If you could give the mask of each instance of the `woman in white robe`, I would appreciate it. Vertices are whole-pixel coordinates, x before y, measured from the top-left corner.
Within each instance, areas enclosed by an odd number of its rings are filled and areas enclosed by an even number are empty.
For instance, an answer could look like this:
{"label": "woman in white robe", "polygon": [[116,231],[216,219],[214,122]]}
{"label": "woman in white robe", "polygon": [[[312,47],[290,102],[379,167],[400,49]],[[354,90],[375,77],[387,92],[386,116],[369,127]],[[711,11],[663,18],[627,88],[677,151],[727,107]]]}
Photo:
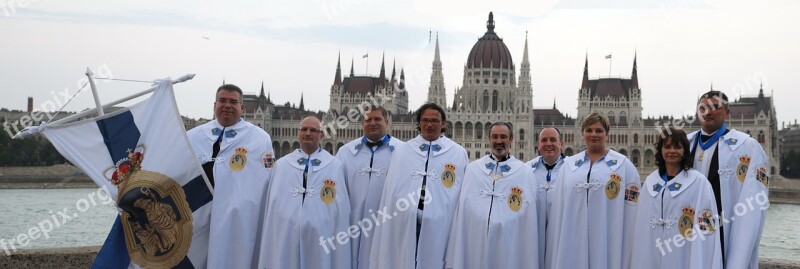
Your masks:
{"label": "woman in white robe", "polygon": [[632,268],[722,268],[722,260],[717,209],[712,188],[706,177],[696,170],[691,168],[693,159],[690,155],[688,140],[684,131],[670,128],[663,131],[656,147],[656,163],[659,168],[648,176],[641,189],[642,194],[639,198],[633,238]]}
{"label": "woman in white robe", "polygon": [[636,207],[635,196],[626,195],[640,186],[640,178],[637,170],[627,157],[607,148],[605,144],[607,139],[609,128],[608,120],[600,114],[592,113],[582,123],[583,140],[588,149],[573,156],[566,158],[553,188],[555,194],[546,236],[545,268],[629,268],[631,248],[631,237]]}

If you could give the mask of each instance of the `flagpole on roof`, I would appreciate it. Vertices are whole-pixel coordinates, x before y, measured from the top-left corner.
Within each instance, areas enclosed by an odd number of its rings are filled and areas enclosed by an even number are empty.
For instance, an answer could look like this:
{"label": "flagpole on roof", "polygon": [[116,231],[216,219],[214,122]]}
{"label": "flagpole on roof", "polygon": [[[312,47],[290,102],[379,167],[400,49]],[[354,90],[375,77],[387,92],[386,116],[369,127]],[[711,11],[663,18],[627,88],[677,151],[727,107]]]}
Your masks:
{"label": "flagpole on roof", "polygon": [[97,107],[97,112],[98,116],[103,116],[104,112],[102,106],[100,102],[99,96],[93,75],[94,75],[93,71],[89,68],[87,66],[86,72],[87,73],[85,73],[88,78],[89,82],[92,92],[96,107]]}

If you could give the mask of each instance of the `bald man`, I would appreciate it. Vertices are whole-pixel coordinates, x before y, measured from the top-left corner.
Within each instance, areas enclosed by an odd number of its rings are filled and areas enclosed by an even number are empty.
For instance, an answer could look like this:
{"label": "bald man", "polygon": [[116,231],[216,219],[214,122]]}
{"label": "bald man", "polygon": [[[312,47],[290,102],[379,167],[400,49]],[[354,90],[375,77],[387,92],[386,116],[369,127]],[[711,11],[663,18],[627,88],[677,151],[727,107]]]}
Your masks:
{"label": "bald man", "polygon": [[323,136],[321,122],[315,117],[306,117],[301,122],[298,132],[299,149],[279,159],[275,165],[271,182],[268,188],[266,210],[260,249],[259,268],[351,268],[351,252],[350,239],[358,236],[358,230],[350,226],[350,205],[342,163],[320,147],[320,142]]}
{"label": "bald man", "polygon": [[554,183],[553,180],[557,178],[558,171],[563,163],[564,155],[562,154],[563,142],[560,132],[557,128],[550,127],[544,129],[540,132],[537,147],[539,156],[527,163],[526,166],[533,169],[537,188],[537,199],[538,225],[540,268],[544,268],[544,259],[546,251],[545,246],[545,239],[548,216],[554,193],[551,187]]}

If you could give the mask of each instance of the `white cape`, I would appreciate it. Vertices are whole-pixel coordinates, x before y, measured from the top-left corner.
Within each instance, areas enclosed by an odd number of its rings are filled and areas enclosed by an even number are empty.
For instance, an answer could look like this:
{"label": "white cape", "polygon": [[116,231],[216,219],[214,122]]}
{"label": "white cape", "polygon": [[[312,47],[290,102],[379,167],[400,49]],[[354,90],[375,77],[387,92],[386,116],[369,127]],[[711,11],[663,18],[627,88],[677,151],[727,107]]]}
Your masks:
{"label": "white cape", "polygon": [[[718,172],[720,176],[722,210],[721,214],[726,221],[722,221],[725,265],[732,268],[758,268],[758,249],[765,222],[766,210],[769,206],[768,195],[768,184],[771,171],[767,156],[760,144],[747,134],[731,129],[727,134],[723,135],[717,143],[719,161]],[[694,148],[698,144],[693,140],[697,131],[688,135],[691,147]],[[735,207],[740,204],[748,205],[747,210],[737,213]],[[696,162],[695,168],[703,170]]]}
{"label": "white cape", "polygon": [[564,158],[559,158],[555,166],[550,172],[550,181],[548,182],[547,178],[548,172],[545,166],[542,162],[542,157],[540,156],[530,161],[525,164],[526,167],[531,168],[534,174],[537,190],[537,202],[536,200],[538,219],[538,227],[539,251],[538,251],[540,259],[539,267],[544,269],[544,264],[546,253],[546,246],[545,242],[549,216],[551,210],[552,204],[555,199],[555,192],[552,187],[557,179],[559,171],[564,162]]}
{"label": "white cape", "polygon": [[[342,164],[326,151],[321,149],[310,156],[298,149],[277,161],[268,191],[263,235],[261,239],[261,254],[258,268],[284,269],[289,268],[326,269],[335,268],[351,268],[351,248],[348,233],[350,206],[345,183]],[[301,160],[308,160],[309,166],[306,189],[303,188],[303,173],[306,165]],[[341,239],[336,235],[341,234],[345,235]]]}
{"label": "white cape", "polygon": [[[539,268],[540,259],[545,258],[538,255],[537,192],[533,171],[512,156],[507,161],[498,163],[487,155],[469,164],[456,211],[447,250],[447,268]],[[502,177],[498,176],[496,172],[502,172]],[[494,181],[493,176],[499,178]]]}
{"label": "white cape", "polygon": [[360,269],[369,268],[369,255],[372,244],[374,225],[368,225],[364,222],[369,220],[371,214],[376,214],[379,208],[380,200],[391,158],[396,148],[405,143],[395,138],[390,136],[387,142],[373,151],[362,142],[362,138],[355,139],[342,147],[335,156],[345,167],[346,182],[351,206],[350,220],[352,224],[363,222],[364,228],[359,237],[352,239],[352,257],[353,268]]}
{"label": "white cape", "polygon": [[[370,268],[383,269],[399,268],[410,269],[443,268],[447,244],[453,216],[468,160],[466,151],[451,140],[443,136],[431,143],[418,136],[397,148],[392,159],[381,200],[380,208],[388,215],[382,215],[376,227],[375,235],[370,255]],[[424,174],[427,175],[426,203],[422,215],[422,222],[418,245],[416,236],[417,222],[417,207]],[[422,149],[426,146],[439,150],[431,150],[427,171],[424,170],[427,157],[427,151]]]}
{"label": "white cape", "polygon": [[610,149],[607,154],[592,164],[584,151],[573,156],[566,158],[554,186],[557,198],[552,205],[551,220],[548,226],[546,243],[547,247],[546,268],[629,268],[631,249],[631,237],[636,207],[635,198],[625,195],[628,190],[638,189],[641,184],[637,170],[626,157]]}
{"label": "white cape", "polygon": [[[657,170],[650,174],[645,181],[638,198],[638,206],[633,236],[632,268],[722,268],[721,247],[719,237],[716,205],[711,185],[703,175],[694,169],[678,173],[676,177],[665,183]],[[691,233],[684,233],[686,228],[691,229]]]}
{"label": "white cape", "polygon": [[[220,145],[220,150],[216,158],[213,170],[214,178],[214,198],[212,202],[208,262],[208,268],[248,268],[254,266],[257,240],[256,234],[261,230],[260,223],[263,216],[258,213],[263,211],[263,200],[272,169],[267,168],[265,157],[270,157],[274,163],[272,144],[269,135],[261,129],[241,119],[237,124],[224,128],[226,132],[234,131],[236,136],[230,137],[224,135]],[[215,119],[186,132],[201,164],[211,160],[213,144],[219,136],[212,133],[213,128],[223,129]]]}

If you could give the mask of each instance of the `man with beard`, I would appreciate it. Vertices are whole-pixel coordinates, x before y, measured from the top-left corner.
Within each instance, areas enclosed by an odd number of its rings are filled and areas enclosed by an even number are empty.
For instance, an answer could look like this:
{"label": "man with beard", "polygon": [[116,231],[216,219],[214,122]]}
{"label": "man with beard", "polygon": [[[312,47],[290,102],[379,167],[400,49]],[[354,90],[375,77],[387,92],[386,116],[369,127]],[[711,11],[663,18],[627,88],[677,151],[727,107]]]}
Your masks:
{"label": "man with beard", "polygon": [[298,132],[300,147],[276,162],[272,179],[268,189],[264,229],[260,246],[261,252],[258,268],[267,268],[282,269],[286,268],[311,269],[351,268],[351,249],[348,234],[350,204],[342,164],[329,153],[319,146],[323,135],[321,123],[316,117],[308,116],[301,121]]}
{"label": "man with beard", "polygon": [[[532,160],[526,163],[526,167],[531,167],[534,173],[536,181],[537,191],[538,232],[539,240],[539,256],[544,258],[546,253],[545,242],[548,215],[552,203],[554,199],[553,196],[552,186],[564,161],[565,156],[562,154],[563,142],[560,132],[557,128],[549,127],[542,130],[539,134],[537,145],[539,156]],[[545,259],[541,257],[539,266],[543,268]]]}
{"label": "man with beard", "polygon": [[[724,217],[719,220],[723,258],[723,266],[727,268],[758,268],[758,248],[764,224],[768,199],[768,189],[769,169],[768,158],[758,142],[745,133],[727,128],[724,120],[730,116],[727,95],[718,91],[709,91],[701,96],[698,103],[698,115],[701,121],[701,130],[688,134],[693,162],[693,167],[707,177],[712,186],[718,211]],[[734,211],[739,205],[746,205],[744,212]]]}
{"label": "man with beard", "polygon": [[[363,136],[348,143],[339,150],[336,156],[344,166],[348,193],[350,197],[351,211],[350,220],[353,224],[369,219],[370,214],[378,211],[382,192],[391,157],[397,147],[404,143],[386,133],[389,125],[388,113],[384,107],[375,107],[366,113],[362,121]],[[362,269],[369,268],[369,255],[373,237],[371,230],[364,229],[358,236],[352,239],[352,257],[354,269]]]}
{"label": "man with beard", "polygon": [[218,87],[214,104],[215,119],[187,132],[189,140],[211,184],[214,188],[210,224],[208,260],[207,268],[249,268],[253,266],[256,243],[256,235],[260,229],[259,224],[262,216],[256,213],[263,211],[262,202],[271,174],[274,155],[270,136],[262,129],[242,119],[241,115],[244,109],[241,88],[231,84],[226,84]]}
{"label": "man with beard", "polygon": [[467,153],[462,147],[443,135],[446,117],[443,109],[435,104],[429,103],[421,106],[415,113],[420,135],[397,148],[392,158],[381,200],[379,212],[382,216],[376,226],[370,257],[370,268],[388,269],[395,268],[410,269],[443,268],[447,244],[453,216],[468,161]]}
{"label": "man with beard", "polygon": [[490,125],[489,143],[492,147],[491,154],[472,162],[468,165],[454,219],[447,250],[447,268],[538,268],[543,256],[536,255],[539,245],[537,215],[537,194],[533,171],[511,154],[509,148],[513,142],[513,129],[510,123],[501,122]]}

